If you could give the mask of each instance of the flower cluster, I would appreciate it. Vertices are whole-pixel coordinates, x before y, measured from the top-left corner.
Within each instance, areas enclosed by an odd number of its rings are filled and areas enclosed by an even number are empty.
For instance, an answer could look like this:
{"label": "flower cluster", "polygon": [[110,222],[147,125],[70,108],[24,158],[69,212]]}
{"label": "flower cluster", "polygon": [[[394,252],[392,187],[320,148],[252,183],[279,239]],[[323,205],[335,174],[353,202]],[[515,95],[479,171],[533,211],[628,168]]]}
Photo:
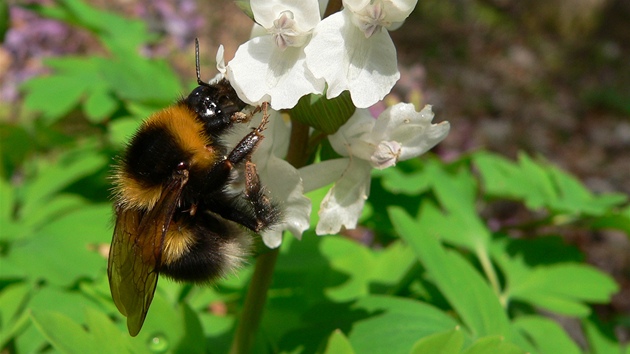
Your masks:
{"label": "flower cluster", "polygon": [[228,67],[228,77],[244,100],[252,105],[268,101],[274,109],[285,109],[293,107],[301,97],[312,93],[321,94],[326,89],[327,98],[332,98],[348,90],[356,107],[365,108],[374,104],[388,94],[400,75],[397,66],[396,50],[388,32],[401,24],[415,7],[417,0],[343,0],[344,9],[322,20],[318,0],[297,1],[289,0],[252,0],[250,4],[257,26],[250,41],[240,46]]}
{"label": "flower cluster", "polygon": [[[354,228],[368,196],[372,169],[383,169],[426,152],[446,137],[449,130],[449,123],[431,124],[433,114],[429,105],[417,113],[413,105],[402,103],[392,106],[375,118],[366,109],[385,97],[399,78],[395,47],[387,31],[398,28],[415,7],[417,0],[343,0],[343,9],[321,20],[320,4],[317,0],[251,0],[250,4],[256,24],[252,32],[252,39],[239,47],[233,60],[225,67],[221,51],[217,57],[221,74],[228,77],[241,99],[254,106],[268,101],[274,110],[292,109],[302,97],[312,94],[325,94],[329,100],[348,90],[356,110],[346,123],[327,139],[341,158],[321,162],[296,169],[285,160],[289,146],[290,119],[273,110],[265,137],[253,158],[261,179],[274,200],[279,201],[284,212],[283,223],[262,234],[265,245],[274,248],[281,244],[283,231],[288,230],[298,238],[310,225],[311,203],[304,193],[332,184],[320,207],[316,233],[320,235],[337,233],[343,228]],[[234,131],[235,136],[243,135],[242,131]]]}

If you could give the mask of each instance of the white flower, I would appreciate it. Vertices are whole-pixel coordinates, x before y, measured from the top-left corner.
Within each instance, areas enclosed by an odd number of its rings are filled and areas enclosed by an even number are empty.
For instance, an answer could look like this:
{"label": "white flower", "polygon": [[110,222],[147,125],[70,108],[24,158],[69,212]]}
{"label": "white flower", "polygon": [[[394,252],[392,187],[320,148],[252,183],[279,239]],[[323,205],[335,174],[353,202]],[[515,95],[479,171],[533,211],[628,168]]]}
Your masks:
{"label": "white flower", "polygon": [[274,109],[287,109],[296,105],[300,97],[313,93],[322,93],[325,86],[324,80],[315,78],[307,68],[303,47],[309,42],[313,28],[320,22],[319,3],[315,0],[302,1],[280,0],[252,0],[250,4],[256,21],[264,30],[264,34],[254,38],[239,47],[234,58],[227,66],[228,77],[241,99],[250,104],[256,105],[268,100]]}
{"label": "white flower", "polygon": [[[278,111],[269,110],[269,122],[266,129],[263,133],[265,137],[254,152],[252,160],[255,164],[262,185],[266,188],[268,197],[278,205],[281,211],[281,221],[270,229],[263,231],[261,235],[264,242],[269,248],[277,248],[281,244],[283,231],[288,229],[296,238],[301,238],[302,233],[310,226],[309,222],[312,205],[309,199],[305,197],[301,178],[299,173],[293,166],[283,159],[288,151],[290,128]],[[244,136],[251,131],[251,127],[257,127],[261,120],[261,114],[257,114],[248,125],[242,124],[235,126],[227,140],[228,145],[234,146]]]}
{"label": "white flower", "polygon": [[226,77],[227,70],[226,67],[224,57],[224,49],[223,45],[220,45],[217,51],[216,58],[216,67],[218,72],[215,76],[215,77],[208,82],[211,84],[215,84],[217,83]]}
{"label": "white flower", "polygon": [[371,106],[388,94],[400,76],[397,66],[397,57],[395,47],[386,29],[394,29],[402,23],[415,7],[417,0],[344,0],[344,9],[326,18],[316,27],[311,40],[305,49],[307,66],[316,77],[325,79],[328,85],[327,98],[335,97],[345,90],[349,90],[355,107],[364,108]]}
{"label": "white flower", "polygon": [[[359,217],[369,193],[371,169],[376,168],[381,169],[395,165],[399,161],[410,159],[426,152],[446,137],[450,127],[448,122],[431,124],[434,115],[429,105],[425,106],[420,112],[416,112],[412,104],[400,103],[389,108],[374,119],[366,109],[359,109],[338,132],[328,138],[336,152],[348,158],[328,161],[299,170],[307,190],[323,186],[331,182],[330,178],[340,176],[321,203],[319,214],[320,218],[316,230],[317,235],[338,233],[343,226],[349,229],[355,228]],[[327,172],[319,175],[317,170]]]}

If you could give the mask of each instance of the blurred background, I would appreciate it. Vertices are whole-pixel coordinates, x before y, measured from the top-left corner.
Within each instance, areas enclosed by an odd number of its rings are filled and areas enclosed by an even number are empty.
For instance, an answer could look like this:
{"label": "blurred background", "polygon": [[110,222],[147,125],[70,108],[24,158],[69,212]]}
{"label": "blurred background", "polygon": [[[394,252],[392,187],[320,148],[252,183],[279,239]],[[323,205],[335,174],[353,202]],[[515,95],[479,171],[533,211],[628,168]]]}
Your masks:
{"label": "blurred background", "polygon": [[[419,105],[432,104],[437,121],[449,120],[452,133],[435,149],[445,160],[452,160],[473,151],[487,149],[514,159],[520,151],[548,160],[576,176],[594,192],[630,192],[630,0],[420,0],[409,20],[398,30],[391,33],[398,49],[401,79],[386,102],[407,101]],[[141,116],[194,86],[194,38],[199,37],[201,45],[202,73],[208,79],[216,73],[214,60],[217,47],[222,43],[226,49],[226,61],[232,58],[238,46],[248,39],[252,21],[229,1],[157,0],[82,0],[94,8],[138,21],[146,26],[142,39],[149,43],[143,47],[139,57],[160,59],[156,67],[147,69],[140,81],[135,80],[132,72],[119,72],[120,81],[104,81],[120,90],[123,100],[135,95],[141,96],[141,105],[125,106],[95,88],[104,84],[99,77],[77,74],[75,81],[82,82],[91,94],[81,110],[75,98],[85,94],[64,92],[64,82],[42,81],[26,84],[29,80],[50,74],[53,68],[80,73],[99,63],[81,64],[46,62],[49,58],[97,56],[102,58],[125,50],[125,44],[99,39],[92,32],[103,32],[100,23],[71,24],[85,19],[72,17],[80,7],[76,1],[61,1],[73,11],[48,11],[51,0],[31,1],[3,0],[0,6],[0,33],[3,37],[0,53],[0,123],[18,124],[25,129],[4,128],[0,137],[3,153],[2,175],[18,184],[29,172],[20,165],[28,157],[45,154],[64,143],[70,136],[103,134],[112,116]],[[600,314],[630,313],[630,243],[621,231],[583,231],[562,233],[567,242],[578,246],[586,255],[588,262],[613,275],[622,288],[611,304],[599,307]],[[517,220],[525,208],[516,203],[504,202],[490,207],[487,218],[500,220]],[[136,123],[119,119],[111,132],[110,160]],[[95,184],[86,197],[102,201],[107,199],[107,185]],[[175,68],[176,77],[162,77],[160,64]],[[105,163],[87,173],[107,175]],[[34,94],[43,85],[50,90]],[[116,22],[112,20],[110,30],[115,31]],[[41,119],[49,123],[44,127],[39,123]]]}

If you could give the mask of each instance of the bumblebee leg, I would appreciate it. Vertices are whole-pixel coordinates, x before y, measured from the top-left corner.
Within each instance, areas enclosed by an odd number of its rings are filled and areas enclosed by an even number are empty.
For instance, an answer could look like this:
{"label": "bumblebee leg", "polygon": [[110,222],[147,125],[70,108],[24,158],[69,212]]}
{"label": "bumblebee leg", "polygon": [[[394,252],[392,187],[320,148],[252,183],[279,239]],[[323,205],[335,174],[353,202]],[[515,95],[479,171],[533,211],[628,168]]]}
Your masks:
{"label": "bumblebee leg", "polygon": [[276,222],[279,218],[279,214],[277,209],[265,194],[256,170],[256,166],[252,161],[247,161],[245,167],[245,196],[251,205],[255,214],[256,224],[256,229],[253,231],[259,231]]}
{"label": "bumblebee leg", "polygon": [[242,139],[234,148],[229,154],[227,159],[230,163],[235,164],[239,163],[245,160],[249,161],[254,150],[264,137],[262,133],[266,128],[268,121],[269,116],[266,112],[266,102],[263,106],[264,113],[262,120],[258,127],[253,130]]}
{"label": "bumblebee leg", "polygon": [[252,154],[256,147],[264,137],[261,133],[265,130],[269,117],[266,113],[267,104],[263,104],[263,118],[259,126],[243,138],[230,153],[222,165],[224,169],[231,170],[233,166],[244,161],[245,165],[244,171],[245,177],[245,185],[244,198],[247,204],[240,198],[231,199],[220,196],[220,200],[213,200],[212,204],[218,206],[215,208],[211,207],[212,211],[217,213],[225,218],[236,222],[256,232],[258,232],[278,221],[279,217],[279,212],[277,208],[265,194],[256,170],[256,166],[251,160]]}

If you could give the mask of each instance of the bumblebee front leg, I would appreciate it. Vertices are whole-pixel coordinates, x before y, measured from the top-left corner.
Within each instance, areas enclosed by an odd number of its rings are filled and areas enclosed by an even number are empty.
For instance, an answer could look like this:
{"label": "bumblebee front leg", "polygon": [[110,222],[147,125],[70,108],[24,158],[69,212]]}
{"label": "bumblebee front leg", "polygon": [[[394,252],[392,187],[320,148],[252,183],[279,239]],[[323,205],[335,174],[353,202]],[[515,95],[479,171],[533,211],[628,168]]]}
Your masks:
{"label": "bumblebee front leg", "polygon": [[251,157],[255,149],[264,137],[262,133],[266,128],[269,117],[267,113],[267,106],[265,102],[262,109],[264,113],[261,123],[241,140],[229,154],[222,164],[222,168],[226,170],[231,170],[234,165],[245,162],[244,170],[245,182],[244,198],[248,205],[243,203],[243,198],[215,200],[216,205],[222,205],[222,208],[216,208],[216,212],[223,217],[236,222],[256,232],[260,231],[273,224],[279,220],[279,212],[277,208],[266,195],[256,170],[256,165],[251,161]]}
{"label": "bumblebee front leg", "polygon": [[263,105],[263,111],[264,111],[262,120],[258,127],[253,130],[242,139],[233,149],[228,156],[227,161],[233,164],[239,163],[245,160],[250,161],[251,159],[251,155],[257,146],[262,140],[265,137],[261,134],[266,128],[268,122],[269,116],[267,113],[266,104],[265,102]]}

